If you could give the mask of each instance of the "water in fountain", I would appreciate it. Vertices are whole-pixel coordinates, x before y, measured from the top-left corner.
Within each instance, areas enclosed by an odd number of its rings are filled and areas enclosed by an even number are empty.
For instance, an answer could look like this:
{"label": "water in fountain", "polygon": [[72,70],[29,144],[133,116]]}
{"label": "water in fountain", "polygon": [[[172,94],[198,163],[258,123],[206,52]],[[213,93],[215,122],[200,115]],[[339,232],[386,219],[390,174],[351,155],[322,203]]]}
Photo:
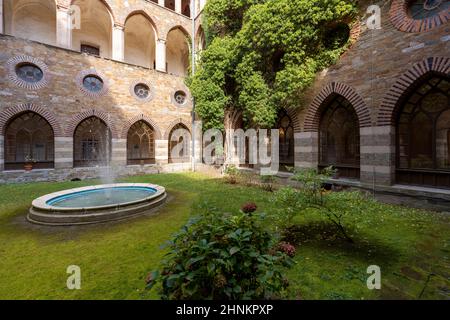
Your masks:
{"label": "water in fountain", "polygon": [[[108,112],[107,116],[107,120],[106,141],[105,155],[101,155],[105,157],[105,165],[100,171],[100,178],[102,182],[102,184],[110,184],[114,183],[115,179],[115,171],[113,167],[112,168],[112,164],[111,157],[112,159],[111,149],[112,151],[111,144],[110,119],[110,115]],[[111,197],[111,194],[107,195],[107,197]]]}

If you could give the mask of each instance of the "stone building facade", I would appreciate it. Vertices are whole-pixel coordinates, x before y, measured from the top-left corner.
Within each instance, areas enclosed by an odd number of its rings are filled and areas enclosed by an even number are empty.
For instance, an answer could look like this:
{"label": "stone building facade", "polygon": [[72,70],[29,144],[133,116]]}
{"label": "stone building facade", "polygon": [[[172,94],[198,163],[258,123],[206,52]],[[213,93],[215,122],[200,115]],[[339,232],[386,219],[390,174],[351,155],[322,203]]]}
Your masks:
{"label": "stone building facade", "polygon": [[[184,82],[189,70],[191,55],[190,41],[192,32],[190,1],[102,0],[0,0],[0,34],[0,182],[40,180],[53,180],[96,177],[107,164],[113,167],[117,174],[131,174],[190,168],[189,150],[183,149],[184,155],[172,159],[169,153],[169,142],[176,127],[191,130],[192,118],[192,104],[189,91]],[[34,170],[24,171],[25,163],[34,161]],[[196,12],[201,13],[204,1],[196,1]],[[184,141],[186,147],[190,146],[188,136],[174,142]],[[201,30],[199,15],[196,15],[196,30]]]}

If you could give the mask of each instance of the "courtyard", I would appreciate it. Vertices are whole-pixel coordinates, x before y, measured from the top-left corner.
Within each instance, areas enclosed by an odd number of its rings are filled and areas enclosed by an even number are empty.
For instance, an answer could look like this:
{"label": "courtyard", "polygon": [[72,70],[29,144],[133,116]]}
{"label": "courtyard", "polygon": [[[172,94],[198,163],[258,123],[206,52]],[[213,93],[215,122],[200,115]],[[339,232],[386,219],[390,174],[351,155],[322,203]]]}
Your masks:
{"label": "courtyard", "polygon": [[[238,212],[243,203],[254,202],[258,205],[257,213],[270,213],[276,209],[272,200],[273,194],[258,187],[227,183],[224,179],[200,173],[182,173],[138,176],[120,179],[120,182],[152,183],[164,186],[168,194],[168,201],[158,212],[119,222],[80,227],[49,227],[33,225],[26,221],[26,215],[32,200],[47,193],[101,183],[91,180],[76,182],[14,184],[0,185],[0,299],[159,299],[158,287],[146,290],[146,279],[151,271],[159,268],[167,249],[162,246],[204,206],[217,207],[224,212]],[[296,216],[296,253],[293,266],[285,271],[289,284],[281,299],[448,299],[450,287],[449,247],[450,241],[450,217],[446,214],[383,204],[368,198],[362,216],[349,216],[348,227],[355,243],[346,242],[324,217],[316,213]],[[81,270],[81,290],[69,290],[65,284],[68,276],[66,272],[68,265],[78,265]],[[366,283],[368,277],[367,268],[371,265],[378,265],[381,270],[381,290],[369,290]]]}

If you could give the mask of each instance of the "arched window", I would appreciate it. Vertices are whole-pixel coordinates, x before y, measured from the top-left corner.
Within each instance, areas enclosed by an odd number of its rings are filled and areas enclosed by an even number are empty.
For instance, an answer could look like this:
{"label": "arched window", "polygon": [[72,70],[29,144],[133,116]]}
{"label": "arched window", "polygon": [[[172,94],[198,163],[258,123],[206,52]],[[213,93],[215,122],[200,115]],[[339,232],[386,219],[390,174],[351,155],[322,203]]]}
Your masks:
{"label": "arched window", "polygon": [[56,11],[56,5],[54,0],[24,0],[20,1],[16,0],[4,0],[5,33],[19,37],[36,41],[53,45],[56,45],[56,28],[57,24]]}
{"label": "arched window", "polygon": [[154,132],[153,128],[144,121],[141,120],[137,122],[129,129],[127,137],[127,161],[129,165],[138,165],[151,164],[155,163],[155,147]]}
{"label": "arched window", "polygon": [[400,104],[397,120],[397,182],[408,184],[450,188],[450,164],[449,143],[450,121],[450,78],[434,74],[430,74],[421,80],[409,90]]}
{"label": "arched window", "polygon": [[167,73],[182,76],[187,76],[190,62],[189,46],[188,42],[187,35],[181,28],[175,28],[168,33],[167,40]]}
{"label": "arched window", "polygon": [[280,114],[278,123],[277,127],[279,130],[279,161],[281,165],[292,166],[294,165],[294,130],[292,120],[284,109]]}
{"label": "arched window", "polygon": [[150,68],[153,68],[155,60],[156,36],[155,30],[150,20],[142,14],[135,14],[128,18],[125,24],[125,62]]}
{"label": "arched window", "polygon": [[169,138],[169,163],[185,163],[190,161],[190,133],[188,128],[184,124],[179,123],[173,127],[170,133]]}
{"label": "arched window", "polygon": [[111,134],[106,124],[100,119],[94,116],[82,121],[77,127],[74,133],[74,167],[87,167],[103,165],[107,165],[109,160],[111,159]]}
{"label": "arched window", "polygon": [[360,175],[360,146],[359,123],[358,118],[353,107],[350,102],[340,95],[335,95],[326,105],[321,116],[319,142],[320,147],[319,154],[319,167],[322,168],[332,166],[336,168],[340,177],[359,179]]}
{"label": "arched window", "polygon": [[23,169],[25,162],[30,160],[34,162],[34,168],[54,168],[54,133],[49,123],[41,116],[33,112],[26,112],[17,116],[7,124],[5,135],[5,170],[19,170]]}
{"label": "arched window", "polygon": [[98,54],[103,57],[110,58],[112,55],[112,33],[113,25],[112,16],[109,10],[101,0],[74,0],[73,5],[79,6],[81,10],[81,29],[74,29],[72,36],[72,49],[80,51],[88,46],[97,48],[94,54]]}

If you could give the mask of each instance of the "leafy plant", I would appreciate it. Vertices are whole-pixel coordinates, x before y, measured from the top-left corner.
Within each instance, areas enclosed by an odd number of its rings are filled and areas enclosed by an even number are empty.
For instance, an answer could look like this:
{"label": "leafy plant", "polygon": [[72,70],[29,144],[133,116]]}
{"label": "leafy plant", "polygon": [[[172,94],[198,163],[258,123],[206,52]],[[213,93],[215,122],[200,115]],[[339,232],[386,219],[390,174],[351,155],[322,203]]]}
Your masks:
{"label": "leafy plant", "polygon": [[290,266],[292,262],[286,254],[276,249],[276,239],[262,227],[264,216],[253,213],[254,209],[253,203],[249,213],[225,214],[213,211],[205,212],[200,216],[189,221],[173,239],[169,245],[170,251],[162,266],[162,270],[154,272],[148,277],[148,287],[152,288],[156,284],[160,284],[160,294],[162,299],[218,299],[222,300],[249,299],[267,299],[280,297],[288,283],[283,277],[282,270],[284,266]]}
{"label": "leafy plant", "polygon": [[273,192],[274,190],[274,185],[276,180],[275,176],[271,175],[261,175],[260,177],[262,189],[269,192]]}
{"label": "leafy plant", "polygon": [[225,177],[227,182],[231,184],[235,184],[238,183],[238,180],[241,175],[241,173],[239,169],[234,165],[227,165],[224,171]]}

